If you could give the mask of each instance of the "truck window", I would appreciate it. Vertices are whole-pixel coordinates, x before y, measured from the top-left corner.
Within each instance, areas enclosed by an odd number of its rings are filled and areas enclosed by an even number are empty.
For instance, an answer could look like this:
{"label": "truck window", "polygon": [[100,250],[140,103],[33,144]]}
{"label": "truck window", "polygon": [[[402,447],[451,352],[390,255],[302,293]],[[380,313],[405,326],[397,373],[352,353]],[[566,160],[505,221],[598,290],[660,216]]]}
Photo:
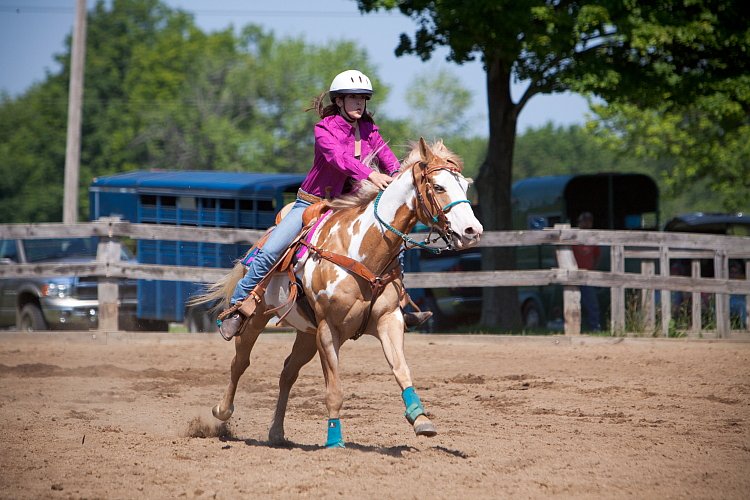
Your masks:
{"label": "truck window", "polygon": [[0,240],[0,260],[4,259],[8,261],[18,262],[18,257],[16,240]]}
{"label": "truck window", "polygon": [[27,261],[30,263],[76,257],[96,258],[97,246],[96,238],[56,238],[54,239],[34,239],[26,240],[24,245]]}

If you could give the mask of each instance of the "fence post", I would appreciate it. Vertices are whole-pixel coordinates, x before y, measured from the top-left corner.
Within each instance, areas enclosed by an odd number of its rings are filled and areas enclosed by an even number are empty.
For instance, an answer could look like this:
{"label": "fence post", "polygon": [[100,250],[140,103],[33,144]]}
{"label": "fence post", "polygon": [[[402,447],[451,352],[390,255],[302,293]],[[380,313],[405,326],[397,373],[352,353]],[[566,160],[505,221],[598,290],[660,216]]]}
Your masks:
{"label": "fence post", "polygon": [[[564,331],[565,335],[580,335],[581,331],[581,313],[580,290],[578,286],[570,285],[563,285],[564,313]],[[578,268],[573,252],[570,246],[557,246],[556,251],[556,257],[559,269],[567,270],[577,270]],[[570,225],[566,224],[556,224],[554,229],[570,229]]]}
{"label": "fence post", "polygon": [[[105,275],[98,278],[98,331],[117,331],[119,326],[118,324],[119,310],[119,293],[118,280],[109,277],[109,270]],[[97,250],[97,261],[104,263],[108,266],[121,260],[121,242],[109,236],[100,238]]]}
{"label": "fence post", "polygon": [[[660,290],[661,306],[661,329],[664,337],[668,337],[671,323],[671,290]],[[660,262],[660,275],[668,278],[670,275],[670,263],[668,247],[664,246],[659,246]]]}
{"label": "fence post", "polygon": [[[611,290],[611,327],[613,335],[619,335],[625,333],[625,295],[623,286],[613,286]],[[623,245],[612,245],[611,250],[611,272],[620,274],[624,273],[624,249]]]}
{"label": "fence post", "polygon": [[[715,296],[715,302],[716,324],[717,338],[726,338],[730,332],[729,315],[729,295],[725,293],[722,294],[718,293]],[[714,278],[719,279],[728,279],[728,260],[726,252],[722,250],[718,250],[714,255]]]}
{"label": "fence post", "polygon": [[[647,332],[653,334],[655,327],[655,306],[654,289],[641,289],[641,306],[644,318],[644,327]],[[652,277],[655,273],[655,262],[652,260],[643,260],[641,263],[641,273],[646,276]]]}
{"label": "fence post", "polygon": [[[696,335],[700,335],[702,328],[702,315],[701,310],[702,306],[701,299],[701,292],[692,292],[691,296],[692,298],[691,302],[692,302],[691,306],[692,310],[691,329]],[[701,265],[700,260],[694,258],[691,262],[691,277],[696,278],[700,278],[701,274]]]}

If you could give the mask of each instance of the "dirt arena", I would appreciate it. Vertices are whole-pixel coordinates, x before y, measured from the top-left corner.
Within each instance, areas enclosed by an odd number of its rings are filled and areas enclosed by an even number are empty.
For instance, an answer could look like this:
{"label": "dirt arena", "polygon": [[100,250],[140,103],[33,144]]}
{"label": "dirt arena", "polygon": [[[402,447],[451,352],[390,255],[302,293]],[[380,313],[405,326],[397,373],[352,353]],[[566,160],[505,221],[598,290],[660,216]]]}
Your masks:
{"label": "dirt arena", "polygon": [[275,402],[278,374],[294,337],[289,334],[264,334],[256,345],[250,368],[239,384],[235,413],[227,426],[220,426],[209,412],[224,390],[234,346],[215,335],[163,334],[25,334],[0,332],[0,498],[509,498],[750,498],[750,343],[596,338],[408,335],[406,349],[416,387],[440,434],[433,438],[417,438],[403,416],[403,402],[377,341],[371,337],[347,343],[342,350],[345,397],[342,423],[347,449],[325,450],[325,415],[323,379],[317,358],[303,370],[291,398],[286,426],[288,447],[270,447],[266,435]]}

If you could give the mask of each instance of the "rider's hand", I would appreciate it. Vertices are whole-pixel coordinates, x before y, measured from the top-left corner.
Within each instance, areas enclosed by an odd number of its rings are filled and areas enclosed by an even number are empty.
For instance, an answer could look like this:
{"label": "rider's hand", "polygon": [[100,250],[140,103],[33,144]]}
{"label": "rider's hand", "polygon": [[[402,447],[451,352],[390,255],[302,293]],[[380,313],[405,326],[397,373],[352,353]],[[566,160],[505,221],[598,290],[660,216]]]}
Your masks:
{"label": "rider's hand", "polygon": [[378,189],[383,190],[393,181],[393,178],[386,174],[381,173],[376,171],[374,171],[368,176],[368,180],[372,182]]}

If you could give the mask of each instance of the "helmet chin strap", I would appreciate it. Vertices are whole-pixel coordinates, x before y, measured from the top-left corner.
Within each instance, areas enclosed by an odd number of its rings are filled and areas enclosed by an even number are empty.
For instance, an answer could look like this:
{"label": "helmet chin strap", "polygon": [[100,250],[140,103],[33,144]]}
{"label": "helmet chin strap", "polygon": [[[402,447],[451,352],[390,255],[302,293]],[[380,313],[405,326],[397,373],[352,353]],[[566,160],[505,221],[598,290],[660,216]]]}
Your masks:
{"label": "helmet chin strap", "polygon": [[[351,117],[351,115],[346,111],[345,106],[344,99],[342,96],[342,105],[339,107],[341,116],[348,122],[352,124],[356,123],[357,119]],[[367,104],[365,100],[365,107],[364,107],[362,115],[363,115],[367,112],[366,108]]]}
{"label": "helmet chin strap", "polygon": [[342,107],[341,110],[341,116],[348,122],[352,124],[356,123],[356,119],[351,117],[344,107]]}

